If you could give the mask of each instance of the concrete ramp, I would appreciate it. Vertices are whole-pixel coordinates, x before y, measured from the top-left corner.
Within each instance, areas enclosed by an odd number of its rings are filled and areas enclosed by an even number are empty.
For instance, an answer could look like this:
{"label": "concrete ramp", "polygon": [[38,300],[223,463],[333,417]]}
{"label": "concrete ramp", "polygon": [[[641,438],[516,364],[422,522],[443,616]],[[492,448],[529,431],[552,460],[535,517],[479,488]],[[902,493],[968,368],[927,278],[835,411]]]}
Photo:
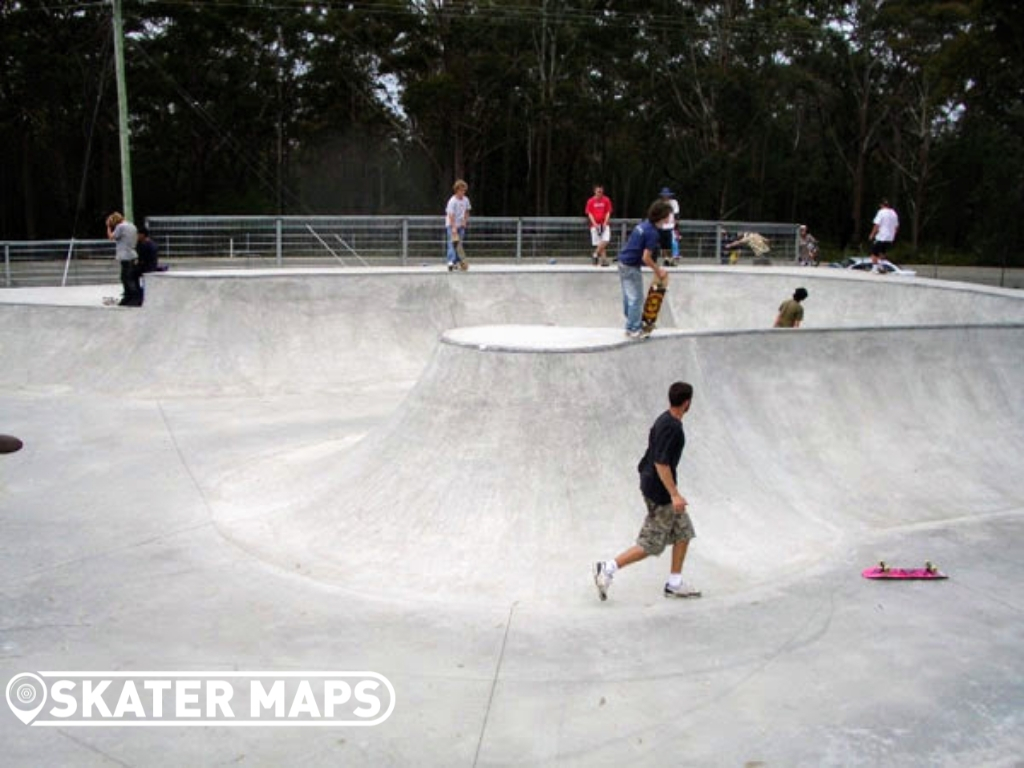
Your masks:
{"label": "concrete ramp", "polygon": [[[141,310],[101,307],[111,288],[0,292],[0,431],[23,438],[23,450],[0,457],[0,681],[41,670],[373,670],[392,681],[398,702],[390,720],[374,728],[109,728],[29,727],[13,713],[0,718],[5,765],[174,764],[433,765],[961,766],[1017,764],[1024,751],[1020,540],[1024,539],[1024,298],[1008,291],[860,276],[824,269],[676,269],[659,334],[645,342],[625,342],[615,270],[475,268],[465,275],[430,269],[158,275]],[[665,558],[622,571],[607,602],[597,600],[588,569],[632,543],[643,514],[634,470],[650,427],[676,378],[696,385],[680,479],[698,530],[685,573],[705,591],[702,600],[663,600]],[[861,579],[860,570],[881,558],[902,566],[933,559],[951,575],[946,581],[885,583]],[[768,330],[779,303],[801,285],[810,291],[804,330]]]}
{"label": "concrete ramp", "polygon": [[[405,391],[419,378],[445,330],[485,324],[527,324],[614,328],[622,327],[622,299],[615,269],[552,267],[542,269],[483,267],[456,275],[430,268],[375,270],[292,270],[155,274],[147,278],[147,301],[142,310],[100,306],[111,287],[97,289],[90,302],[86,289],[0,290],[0,352],[14,363],[0,367],[0,387],[86,392],[121,392],[140,397],[219,396],[266,396],[309,393],[346,393],[371,387]],[[931,281],[905,281],[861,275],[833,269],[785,269],[694,268],[674,271],[660,327],[690,330],[762,329],[771,327],[778,306],[799,284],[809,288],[805,328],[1024,322],[1024,303],[1015,292]]]}
{"label": "concrete ramp", "polygon": [[678,378],[695,384],[695,403],[684,423],[688,439],[680,476],[701,539],[693,549],[692,573],[718,596],[793,576],[843,552],[844,546],[881,532],[1021,511],[1024,501],[1018,466],[1024,448],[1024,368],[1024,326],[998,327],[685,334],[674,331],[642,343],[624,342],[618,330],[512,327],[463,329],[448,332],[414,390],[388,423],[338,462],[326,457],[293,478],[305,501],[282,508],[231,507],[216,516],[222,531],[248,551],[321,580],[370,594],[399,596],[414,582],[420,595],[461,602],[532,601],[554,605],[591,598],[584,572],[593,559],[612,556],[632,542],[643,514],[635,472],[651,422],[666,406],[667,387]]}
{"label": "concrete ramp", "polygon": [[694,268],[673,272],[666,300],[676,326],[696,330],[723,330],[771,328],[781,301],[791,297],[797,287],[805,287],[811,295],[804,303],[806,313],[803,328],[860,327],[1024,322],[1024,304],[1018,291],[923,279],[894,278],[830,268],[793,268],[772,269]]}

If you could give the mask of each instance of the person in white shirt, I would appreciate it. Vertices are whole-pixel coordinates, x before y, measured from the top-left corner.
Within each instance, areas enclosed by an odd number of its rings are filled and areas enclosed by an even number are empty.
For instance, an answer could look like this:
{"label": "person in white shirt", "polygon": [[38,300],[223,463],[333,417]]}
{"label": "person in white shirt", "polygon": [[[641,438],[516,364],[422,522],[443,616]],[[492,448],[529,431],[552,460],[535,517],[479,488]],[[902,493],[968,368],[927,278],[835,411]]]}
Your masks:
{"label": "person in white shirt", "polygon": [[801,266],[817,266],[819,249],[818,242],[814,236],[810,234],[806,225],[800,225],[798,231],[798,245],[797,264]]}
{"label": "person in white shirt", "polygon": [[886,199],[883,199],[873,221],[873,226],[869,238],[872,242],[870,257],[873,265],[872,272],[876,273],[880,272],[880,261],[886,257],[889,247],[894,241],[899,229],[899,219],[897,214]]}
{"label": "person in white shirt", "polygon": [[467,266],[463,257],[462,242],[465,236],[469,218],[469,213],[472,207],[469,199],[466,194],[468,190],[468,185],[464,180],[460,179],[453,184],[453,196],[447,201],[446,210],[447,265],[449,271],[460,269],[465,270]]}
{"label": "person in white shirt", "polygon": [[[679,204],[670,188],[664,186],[658,196],[671,206],[672,214],[660,227],[660,248],[664,266],[671,266],[678,265],[680,255],[676,229],[676,219],[679,213]],[[669,258],[669,252],[671,256],[671,262]]]}

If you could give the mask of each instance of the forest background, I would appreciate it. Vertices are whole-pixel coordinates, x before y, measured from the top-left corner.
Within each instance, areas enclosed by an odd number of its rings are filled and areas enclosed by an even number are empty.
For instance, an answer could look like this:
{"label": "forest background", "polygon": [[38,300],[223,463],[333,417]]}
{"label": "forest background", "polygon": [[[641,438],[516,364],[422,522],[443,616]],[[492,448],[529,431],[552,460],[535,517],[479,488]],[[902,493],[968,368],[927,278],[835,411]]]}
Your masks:
{"label": "forest background", "polygon": [[[899,257],[1019,266],[1024,216],[1024,10],[1018,0],[642,0],[362,0],[122,0],[135,215],[350,214],[441,214],[455,177],[468,180],[475,214],[497,216],[580,216],[594,183],[604,183],[619,216],[639,218],[662,185],[674,189],[686,219],[804,222],[830,250],[862,248],[879,200],[887,196],[901,216]],[[122,206],[111,1],[2,0],[0,10],[0,240],[103,237],[103,217]]]}

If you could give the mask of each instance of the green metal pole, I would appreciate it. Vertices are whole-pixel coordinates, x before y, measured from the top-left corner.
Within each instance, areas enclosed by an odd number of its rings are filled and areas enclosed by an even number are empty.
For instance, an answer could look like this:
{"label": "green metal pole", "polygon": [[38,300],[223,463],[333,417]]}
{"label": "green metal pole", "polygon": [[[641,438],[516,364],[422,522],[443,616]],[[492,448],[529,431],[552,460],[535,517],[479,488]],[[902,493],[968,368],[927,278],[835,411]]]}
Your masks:
{"label": "green metal pole", "polygon": [[121,0],[112,0],[113,12],[113,27],[118,108],[122,191],[124,215],[127,220],[134,221],[129,137],[127,92],[125,75],[123,29],[121,10]]}

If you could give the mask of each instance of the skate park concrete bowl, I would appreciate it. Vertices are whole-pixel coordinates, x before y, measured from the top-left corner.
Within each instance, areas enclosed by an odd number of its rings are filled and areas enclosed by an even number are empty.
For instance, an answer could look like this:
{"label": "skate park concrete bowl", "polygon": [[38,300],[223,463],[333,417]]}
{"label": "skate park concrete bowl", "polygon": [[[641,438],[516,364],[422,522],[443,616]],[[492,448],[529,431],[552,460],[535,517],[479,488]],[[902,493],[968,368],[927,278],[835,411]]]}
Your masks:
{"label": "skate park concrete bowl", "polygon": [[[1024,659],[1018,649],[1024,618],[1017,550],[1024,539],[1024,297],[1018,292],[925,280],[902,281],[813,269],[686,268],[674,270],[657,332],[643,343],[624,338],[619,280],[611,269],[476,267],[464,274],[438,268],[166,273],[150,279],[143,309],[101,306],[112,287],[0,290],[0,431],[20,436],[23,450],[1,456],[4,680],[43,670],[374,670],[395,687],[394,713],[373,728],[29,727],[13,714],[0,718],[8,765],[350,764],[355,765],[1013,765],[1024,752]],[[589,569],[631,545],[644,515],[635,469],[671,382],[682,378],[695,386],[679,480],[697,530],[684,572],[705,594],[696,600],[663,599],[667,555],[621,570],[605,603],[598,601]],[[951,577],[944,582],[876,583],[860,578],[861,569],[883,560],[899,567],[934,562]],[[772,330],[776,307],[800,285],[809,291],[803,329]]]}

